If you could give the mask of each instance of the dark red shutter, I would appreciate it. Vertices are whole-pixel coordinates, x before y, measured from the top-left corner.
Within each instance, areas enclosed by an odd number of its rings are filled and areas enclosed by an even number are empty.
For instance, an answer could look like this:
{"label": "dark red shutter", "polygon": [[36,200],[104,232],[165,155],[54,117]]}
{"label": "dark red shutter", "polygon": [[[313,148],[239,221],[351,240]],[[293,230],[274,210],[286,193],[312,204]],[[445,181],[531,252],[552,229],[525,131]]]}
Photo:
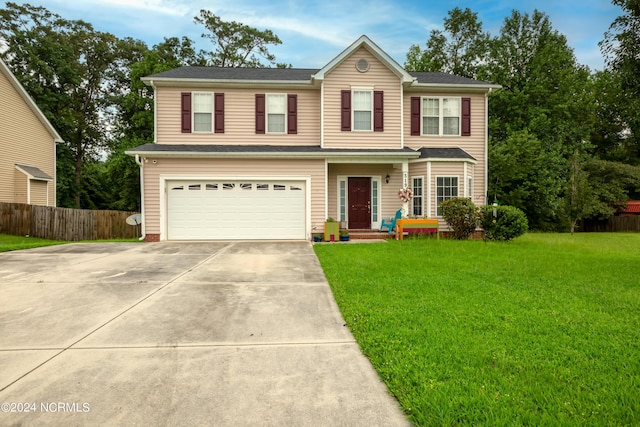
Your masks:
{"label": "dark red shutter", "polygon": [[420,97],[411,97],[411,136],[420,136],[420,123],[421,119],[420,114]]}
{"label": "dark red shutter", "polygon": [[265,94],[255,94],[255,130],[256,134],[265,134]]}
{"label": "dark red shutter", "polygon": [[462,103],[461,126],[461,136],[471,136],[471,98],[462,98]]}
{"label": "dark red shutter", "polygon": [[214,133],[224,133],[224,93],[215,93],[214,112],[215,116]]}
{"label": "dark red shutter", "polygon": [[192,124],[191,115],[191,92],[185,92],[181,94],[181,133],[191,133],[191,122]]}
{"label": "dark red shutter", "polygon": [[341,90],[341,131],[351,131],[351,90]]}
{"label": "dark red shutter", "polygon": [[287,97],[287,115],[288,113],[287,121],[287,125],[288,129],[287,130],[288,134],[297,134],[297,94],[289,94]]}
{"label": "dark red shutter", "polygon": [[382,132],[384,129],[384,110],[383,91],[374,91],[374,132]]}

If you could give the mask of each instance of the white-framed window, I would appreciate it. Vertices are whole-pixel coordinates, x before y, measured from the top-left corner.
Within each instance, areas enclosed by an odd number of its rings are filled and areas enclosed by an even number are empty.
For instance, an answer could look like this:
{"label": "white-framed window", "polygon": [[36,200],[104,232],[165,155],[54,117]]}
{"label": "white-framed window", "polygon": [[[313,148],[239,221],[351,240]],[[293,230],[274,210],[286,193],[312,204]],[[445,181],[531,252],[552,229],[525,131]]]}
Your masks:
{"label": "white-framed window", "polygon": [[379,181],[376,179],[372,179],[371,184],[372,212],[372,222],[377,224],[378,220],[379,190]]}
{"label": "white-framed window", "polygon": [[460,136],[461,116],[461,98],[457,97],[423,97],[421,104],[421,115],[422,135],[437,136]]}
{"label": "white-framed window", "polygon": [[458,177],[454,176],[437,176],[436,179],[436,194],[437,216],[442,216],[440,204],[445,201],[454,197],[458,197]]}
{"label": "white-framed window", "polygon": [[466,196],[468,198],[473,199],[473,177],[469,176],[467,177]]}
{"label": "white-framed window", "polygon": [[346,201],[347,197],[346,190],[346,180],[342,179],[343,180],[339,180],[339,215],[340,221],[347,221],[346,210]]}
{"label": "white-framed window", "polygon": [[355,89],[352,91],[353,131],[373,131],[373,90],[368,90]]}
{"label": "white-framed window", "polygon": [[412,214],[415,216],[423,216],[423,177],[412,177],[412,189],[413,193],[412,204]]}
{"label": "white-framed window", "polygon": [[209,133],[213,132],[214,93],[209,92],[193,92],[192,97],[193,123],[193,131],[196,132]]}
{"label": "white-framed window", "polygon": [[286,112],[287,98],[286,94],[266,94],[266,120],[267,124],[266,129],[267,133],[286,133],[286,124],[287,116]]}

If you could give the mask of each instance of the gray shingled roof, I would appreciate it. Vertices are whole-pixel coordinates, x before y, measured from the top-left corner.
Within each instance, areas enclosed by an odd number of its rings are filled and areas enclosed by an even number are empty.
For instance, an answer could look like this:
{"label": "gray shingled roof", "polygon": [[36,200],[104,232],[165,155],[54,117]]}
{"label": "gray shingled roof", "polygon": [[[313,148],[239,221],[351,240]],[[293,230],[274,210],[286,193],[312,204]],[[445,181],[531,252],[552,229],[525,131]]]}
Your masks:
{"label": "gray shingled roof", "polygon": [[438,72],[419,72],[409,71],[409,74],[417,78],[417,82],[421,84],[434,84],[457,85],[493,85],[490,83],[476,80],[456,75]]}
{"label": "gray shingled roof", "polygon": [[422,148],[418,150],[421,154],[420,158],[423,159],[433,158],[446,159],[467,159],[476,160],[475,158],[463,150],[459,148]]}
{"label": "gray shingled roof", "polygon": [[261,145],[217,145],[209,144],[205,145],[187,144],[161,144],[149,143],[127,150],[127,152],[136,153],[225,153],[263,153],[330,154],[369,154],[374,153],[383,154],[408,155],[420,153],[420,159],[436,158],[441,159],[467,159],[476,160],[475,158],[460,148],[422,148],[417,151],[407,147],[400,149],[368,149],[322,148],[318,145],[310,146]]}
{"label": "gray shingled roof", "polygon": [[[220,67],[188,66],[174,69],[145,77],[144,80],[165,79],[221,80],[274,81],[300,81],[311,82],[311,76],[317,73],[320,69],[280,68],[236,68]],[[417,79],[417,83],[424,84],[467,85],[490,85],[492,84],[451,74],[434,72],[409,72],[409,74]]]}
{"label": "gray shingled roof", "polygon": [[417,152],[409,148],[397,149],[326,149],[316,145],[312,146],[295,146],[273,145],[207,145],[185,144],[158,144],[150,143],[127,150],[128,152],[137,153],[169,153],[173,152],[190,153],[300,153],[302,154],[307,153],[311,154],[315,153],[322,154],[359,153],[366,154],[370,153],[391,154],[413,154]]}
{"label": "gray shingled roof", "polygon": [[47,174],[37,167],[20,164],[15,165],[23,171],[32,176],[33,178],[43,180],[53,180],[53,178]]}
{"label": "gray shingled roof", "polygon": [[271,68],[239,68],[217,67],[191,66],[193,67],[181,67],[145,77],[145,79],[156,79],[160,78],[173,79],[221,80],[240,80],[263,81],[310,81],[312,75],[319,71],[318,69]]}

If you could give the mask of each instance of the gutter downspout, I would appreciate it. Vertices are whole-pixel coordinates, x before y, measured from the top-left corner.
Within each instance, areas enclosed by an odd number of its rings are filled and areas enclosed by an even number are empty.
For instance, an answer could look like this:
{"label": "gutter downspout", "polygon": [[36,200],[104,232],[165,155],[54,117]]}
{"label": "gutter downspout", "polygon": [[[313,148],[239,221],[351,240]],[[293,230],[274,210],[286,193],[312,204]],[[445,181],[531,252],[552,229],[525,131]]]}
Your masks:
{"label": "gutter downspout", "polygon": [[145,240],[146,236],[146,225],[144,203],[144,171],[143,162],[139,154],[135,154],[135,162],[139,165],[140,169],[140,184],[141,202],[141,206],[142,228],[141,227],[142,234],[139,240],[141,241]]}
{"label": "gutter downspout", "polygon": [[489,197],[488,194],[488,181],[489,177],[488,174],[489,160],[488,155],[489,133],[489,126],[488,119],[489,121],[488,100],[489,96],[492,92],[492,88],[489,88],[485,95],[485,160],[484,183],[485,205],[488,204]]}

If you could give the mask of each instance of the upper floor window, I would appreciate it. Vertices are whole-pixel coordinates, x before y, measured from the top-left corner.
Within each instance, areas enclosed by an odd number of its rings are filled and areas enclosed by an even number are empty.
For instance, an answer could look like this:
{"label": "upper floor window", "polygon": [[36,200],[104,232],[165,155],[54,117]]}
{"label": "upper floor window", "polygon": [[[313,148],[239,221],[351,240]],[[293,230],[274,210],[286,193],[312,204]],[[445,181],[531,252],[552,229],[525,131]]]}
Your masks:
{"label": "upper floor window", "polygon": [[297,94],[267,94],[261,93],[255,95],[255,134],[271,134],[297,134],[297,119],[298,115],[297,108]]}
{"label": "upper floor window", "polygon": [[428,136],[471,136],[471,98],[449,97],[441,97],[426,96],[422,97],[411,97],[410,101],[411,113],[411,136],[417,136],[423,135]]}
{"label": "upper floor window", "polygon": [[194,132],[199,133],[224,133],[224,93],[202,92],[181,92],[181,133],[190,133]]}
{"label": "upper floor window", "polygon": [[341,108],[340,112],[341,120],[341,131],[365,131],[384,132],[384,91],[375,91],[370,88],[354,88],[351,90],[341,90]]}
{"label": "upper floor window", "polygon": [[353,130],[360,131],[372,131],[372,122],[373,110],[372,99],[373,99],[371,90],[353,90]]}
{"label": "upper floor window", "polygon": [[213,93],[200,93],[196,92],[192,94],[193,98],[193,132],[212,132],[213,116]]}
{"label": "upper floor window", "polygon": [[267,133],[285,133],[286,125],[286,94],[266,94],[266,103],[267,125]]}
{"label": "upper floor window", "polygon": [[422,134],[433,136],[460,136],[460,119],[461,113],[460,104],[461,106],[460,98],[454,98],[426,97],[422,99]]}

